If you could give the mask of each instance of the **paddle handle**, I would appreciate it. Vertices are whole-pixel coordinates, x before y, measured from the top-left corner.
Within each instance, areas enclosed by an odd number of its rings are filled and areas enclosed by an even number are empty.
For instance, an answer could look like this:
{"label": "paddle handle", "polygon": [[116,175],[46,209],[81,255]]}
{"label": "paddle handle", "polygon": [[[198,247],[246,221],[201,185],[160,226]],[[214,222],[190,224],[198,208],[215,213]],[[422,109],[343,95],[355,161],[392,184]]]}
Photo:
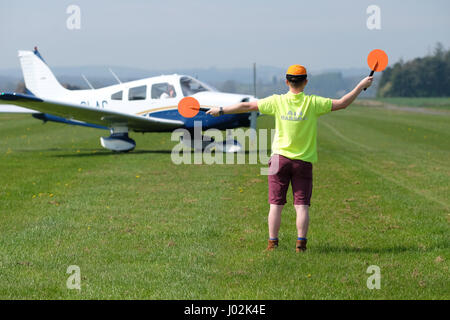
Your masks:
{"label": "paddle handle", "polygon": [[[373,76],[373,75],[375,71],[373,70],[372,70],[369,75],[369,76]],[[368,90],[366,89],[368,88],[364,88],[364,91]]]}

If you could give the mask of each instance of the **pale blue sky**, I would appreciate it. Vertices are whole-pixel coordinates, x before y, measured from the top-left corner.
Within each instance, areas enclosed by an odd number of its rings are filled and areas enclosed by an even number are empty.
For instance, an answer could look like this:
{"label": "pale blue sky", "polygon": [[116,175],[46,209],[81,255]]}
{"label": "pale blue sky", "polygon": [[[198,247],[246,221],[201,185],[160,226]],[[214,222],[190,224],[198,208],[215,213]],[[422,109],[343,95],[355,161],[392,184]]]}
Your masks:
{"label": "pale blue sky", "polygon": [[[0,33],[1,39],[0,68],[18,68],[17,49],[32,49],[34,45],[38,45],[43,56],[53,66],[69,66],[96,65],[125,66],[149,69],[209,67],[213,66],[221,68],[249,66],[253,63],[283,67],[295,63],[305,64],[310,70],[336,68],[365,67],[368,51],[377,48],[384,49],[388,54],[391,62],[425,55],[432,50],[437,41],[442,42],[446,48],[450,48],[450,0],[415,1],[389,0],[318,0],[314,1],[298,0],[212,0],[190,1],[183,0],[146,1],[142,0],[120,1],[91,0],[67,1],[4,1],[0,1]],[[369,31],[366,26],[366,8],[373,3],[381,8],[381,30]],[[70,31],[66,27],[67,14],[66,9],[71,3],[81,7],[81,30]]]}

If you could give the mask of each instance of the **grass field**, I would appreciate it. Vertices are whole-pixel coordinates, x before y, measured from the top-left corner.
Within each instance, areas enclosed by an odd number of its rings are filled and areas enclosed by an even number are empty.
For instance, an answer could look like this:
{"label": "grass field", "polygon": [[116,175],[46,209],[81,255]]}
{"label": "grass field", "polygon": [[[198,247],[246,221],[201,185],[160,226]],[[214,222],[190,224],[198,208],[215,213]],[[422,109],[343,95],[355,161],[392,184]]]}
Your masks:
{"label": "grass field", "polygon": [[446,97],[422,98],[413,98],[395,97],[390,98],[379,98],[375,100],[385,103],[397,105],[401,106],[416,107],[428,108],[439,109],[450,110],[450,98]]}
{"label": "grass field", "polygon": [[[0,298],[5,299],[299,299],[450,299],[449,261],[450,183],[450,116],[413,113],[380,108],[352,106],[346,110],[324,116],[319,121],[319,161],[314,169],[314,182],[308,252],[295,254],[295,216],[291,193],[283,215],[279,249],[270,253],[264,251],[267,239],[267,178],[259,174],[261,165],[174,165],[170,159],[170,152],[175,143],[170,141],[170,134],[133,134],[138,149],[128,154],[113,154],[99,147],[99,138],[105,131],[49,123],[45,125],[27,115],[0,115]],[[66,289],[67,268],[71,264],[81,268],[81,291]],[[381,289],[369,290],[366,285],[369,265],[379,266],[381,271]],[[274,123],[270,117],[260,117],[260,128],[270,128]]]}

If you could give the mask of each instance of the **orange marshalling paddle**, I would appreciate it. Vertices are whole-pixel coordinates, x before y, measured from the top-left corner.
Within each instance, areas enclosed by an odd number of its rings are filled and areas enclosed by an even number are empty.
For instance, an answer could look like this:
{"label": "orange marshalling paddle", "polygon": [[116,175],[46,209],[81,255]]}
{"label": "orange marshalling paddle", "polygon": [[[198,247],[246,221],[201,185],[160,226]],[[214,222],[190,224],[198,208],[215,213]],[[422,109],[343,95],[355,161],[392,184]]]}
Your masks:
{"label": "orange marshalling paddle", "polygon": [[[369,76],[373,76],[374,72],[380,72],[384,70],[387,67],[388,63],[388,57],[386,53],[382,50],[380,49],[376,49],[372,51],[368,55],[367,59],[367,63],[371,71]],[[365,91],[368,88],[364,88]]]}
{"label": "orange marshalling paddle", "polygon": [[195,117],[198,113],[200,111],[205,111],[205,112],[209,110],[209,108],[200,107],[200,104],[198,100],[193,97],[185,97],[179,101],[178,106],[178,110],[181,115],[186,118],[191,118]]}

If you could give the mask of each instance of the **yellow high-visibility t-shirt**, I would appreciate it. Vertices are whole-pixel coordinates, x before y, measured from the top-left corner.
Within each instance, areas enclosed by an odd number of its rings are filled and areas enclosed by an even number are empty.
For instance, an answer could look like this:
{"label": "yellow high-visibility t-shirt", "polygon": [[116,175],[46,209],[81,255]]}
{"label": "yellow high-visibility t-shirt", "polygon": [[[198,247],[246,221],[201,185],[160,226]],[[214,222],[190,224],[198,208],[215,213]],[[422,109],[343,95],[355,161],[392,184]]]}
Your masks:
{"label": "yellow high-visibility t-shirt", "polygon": [[272,147],[272,154],[279,154],[290,159],[297,159],[313,163],[317,162],[317,145],[316,141],[317,133],[317,120],[319,116],[331,112],[332,104],[332,99],[313,95],[305,95],[304,93],[294,94],[290,91],[282,95],[275,95],[262,99],[258,100],[258,109],[263,114],[273,115],[275,118],[275,128],[276,130]]}

